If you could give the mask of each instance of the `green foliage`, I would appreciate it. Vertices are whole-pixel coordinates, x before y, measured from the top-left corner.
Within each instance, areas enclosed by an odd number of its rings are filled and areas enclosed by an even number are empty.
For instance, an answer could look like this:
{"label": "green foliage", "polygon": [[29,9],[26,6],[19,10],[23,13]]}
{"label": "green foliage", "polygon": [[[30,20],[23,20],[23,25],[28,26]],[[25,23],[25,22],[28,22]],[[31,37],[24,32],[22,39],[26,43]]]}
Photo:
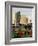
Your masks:
{"label": "green foliage", "polygon": [[12,33],[11,31],[11,36],[12,38],[16,38],[17,36],[17,34],[14,30]]}
{"label": "green foliage", "polygon": [[17,12],[15,18],[16,16],[16,21],[19,21],[20,23],[21,14],[20,16],[20,12],[21,11]]}

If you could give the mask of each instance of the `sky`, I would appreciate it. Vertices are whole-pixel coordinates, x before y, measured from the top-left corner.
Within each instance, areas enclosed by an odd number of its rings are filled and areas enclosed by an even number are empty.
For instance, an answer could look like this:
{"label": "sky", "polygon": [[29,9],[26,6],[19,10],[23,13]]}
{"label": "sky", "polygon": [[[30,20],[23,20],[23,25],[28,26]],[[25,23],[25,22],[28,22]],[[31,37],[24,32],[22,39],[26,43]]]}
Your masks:
{"label": "sky", "polygon": [[14,21],[15,13],[19,11],[20,11],[20,14],[26,16],[31,19],[32,19],[32,8],[21,8],[13,7],[12,10],[12,18],[13,16],[12,20]]}
{"label": "sky", "polygon": [[14,13],[15,11],[15,13],[19,11],[21,12],[21,15],[31,16],[30,17],[32,16],[32,8],[19,8],[13,7],[12,9]]}

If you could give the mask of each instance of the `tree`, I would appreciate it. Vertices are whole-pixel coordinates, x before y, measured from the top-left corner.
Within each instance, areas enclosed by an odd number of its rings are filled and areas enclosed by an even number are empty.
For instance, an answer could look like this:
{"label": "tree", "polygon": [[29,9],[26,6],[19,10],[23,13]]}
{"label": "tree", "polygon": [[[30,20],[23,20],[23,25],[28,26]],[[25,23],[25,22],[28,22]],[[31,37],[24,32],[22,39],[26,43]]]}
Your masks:
{"label": "tree", "polygon": [[20,22],[21,14],[20,16],[20,12],[19,10],[16,14],[16,23],[19,23]]}

